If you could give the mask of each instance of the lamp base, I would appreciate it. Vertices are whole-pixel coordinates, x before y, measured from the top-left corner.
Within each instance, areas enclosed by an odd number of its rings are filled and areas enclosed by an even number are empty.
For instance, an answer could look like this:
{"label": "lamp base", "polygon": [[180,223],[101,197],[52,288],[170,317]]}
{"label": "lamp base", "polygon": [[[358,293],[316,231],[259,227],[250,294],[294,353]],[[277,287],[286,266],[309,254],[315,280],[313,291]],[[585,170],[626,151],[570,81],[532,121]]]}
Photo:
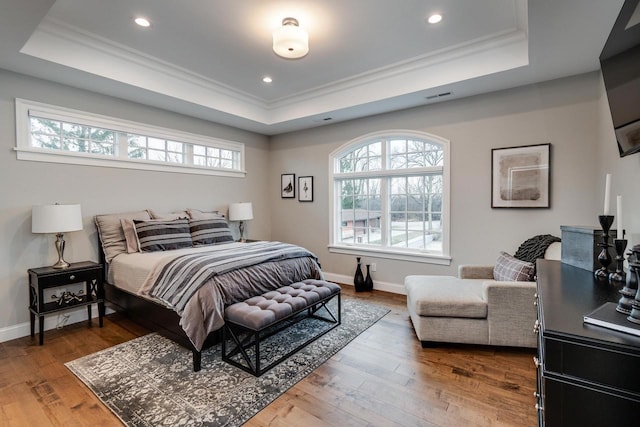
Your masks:
{"label": "lamp base", "polygon": [[239,227],[240,235],[240,240],[238,240],[242,243],[245,243],[246,241],[246,240],[243,235],[244,233],[244,226],[243,221],[240,221]]}
{"label": "lamp base", "polygon": [[64,260],[60,260],[50,267],[52,268],[59,269],[65,269],[69,267],[70,265],[70,263],[69,263]]}
{"label": "lamp base", "polygon": [[69,267],[70,263],[66,262],[63,257],[65,246],[65,242],[63,238],[63,233],[56,233],[56,240],[55,245],[57,250],[58,256],[58,261],[50,267],[57,269],[64,269]]}

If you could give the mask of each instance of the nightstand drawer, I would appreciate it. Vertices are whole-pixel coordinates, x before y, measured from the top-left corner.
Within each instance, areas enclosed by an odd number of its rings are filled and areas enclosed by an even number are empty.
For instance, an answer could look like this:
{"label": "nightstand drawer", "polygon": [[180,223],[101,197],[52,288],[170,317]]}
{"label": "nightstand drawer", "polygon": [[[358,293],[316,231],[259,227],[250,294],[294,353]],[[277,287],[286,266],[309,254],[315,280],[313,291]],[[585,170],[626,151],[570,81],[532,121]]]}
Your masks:
{"label": "nightstand drawer", "polygon": [[52,287],[61,286],[61,284],[68,284],[91,281],[99,279],[100,268],[94,269],[78,271],[64,272],[39,277],[38,281],[41,287],[44,289]]}

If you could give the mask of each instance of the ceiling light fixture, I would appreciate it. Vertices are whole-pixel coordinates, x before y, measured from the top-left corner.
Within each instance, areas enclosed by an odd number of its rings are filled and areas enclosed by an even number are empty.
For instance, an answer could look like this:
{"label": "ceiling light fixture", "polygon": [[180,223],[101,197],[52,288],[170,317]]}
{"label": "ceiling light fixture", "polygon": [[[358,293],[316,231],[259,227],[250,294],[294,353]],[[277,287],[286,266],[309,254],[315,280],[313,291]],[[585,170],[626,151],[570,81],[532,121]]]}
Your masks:
{"label": "ceiling light fixture", "polygon": [[273,81],[271,77],[267,76],[263,77],[262,81],[265,83],[271,83]]}
{"label": "ceiling light fixture", "polygon": [[303,29],[299,27],[299,22],[294,18],[288,17],[283,19],[282,26],[273,31],[273,50],[278,56],[289,59],[296,59],[304,57],[309,52],[308,39],[308,33]]}
{"label": "ceiling light fixture", "polygon": [[442,15],[438,14],[434,14],[430,16],[429,15],[428,21],[430,24],[434,24],[439,23],[442,19]]}
{"label": "ceiling light fixture", "polygon": [[148,27],[151,25],[149,20],[145,18],[141,17],[139,17],[134,19],[134,22],[138,25],[142,27]]}

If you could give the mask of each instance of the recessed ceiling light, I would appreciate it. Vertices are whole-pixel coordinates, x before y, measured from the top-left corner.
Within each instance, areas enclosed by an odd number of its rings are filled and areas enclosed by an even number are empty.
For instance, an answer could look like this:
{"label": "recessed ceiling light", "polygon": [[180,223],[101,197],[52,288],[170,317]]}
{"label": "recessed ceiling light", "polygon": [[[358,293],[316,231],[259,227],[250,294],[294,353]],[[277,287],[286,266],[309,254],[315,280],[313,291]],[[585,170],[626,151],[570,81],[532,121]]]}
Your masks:
{"label": "recessed ceiling light", "polygon": [[267,76],[266,76],[262,78],[262,81],[265,83],[271,83],[273,81],[271,77]]}
{"label": "recessed ceiling light", "polygon": [[438,14],[434,14],[430,16],[429,16],[427,20],[430,24],[434,24],[439,23],[442,19],[442,15]]}
{"label": "recessed ceiling light", "polygon": [[151,24],[149,20],[145,18],[141,17],[139,17],[134,19],[134,22],[138,25],[142,27],[149,27]]}

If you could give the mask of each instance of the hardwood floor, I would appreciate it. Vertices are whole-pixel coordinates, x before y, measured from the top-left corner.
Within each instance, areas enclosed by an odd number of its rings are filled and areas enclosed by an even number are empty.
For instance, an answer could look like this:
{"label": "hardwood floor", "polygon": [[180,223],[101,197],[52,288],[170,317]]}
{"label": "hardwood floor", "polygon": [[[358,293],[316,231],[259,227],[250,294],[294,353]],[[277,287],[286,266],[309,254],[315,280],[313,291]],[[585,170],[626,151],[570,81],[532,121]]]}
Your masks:
{"label": "hardwood floor", "polygon": [[[535,426],[537,422],[534,406],[535,370],[532,360],[535,350],[454,345],[423,349],[414,334],[406,309],[405,296],[377,291],[356,295],[351,286],[343,286],[343,293],[389,307],[391,312],[308,376],[277,399],[248,422],[247,426],[512,426]],[[39,346],[36,339],[27,337],[0,344],[0,426],[105,426],[120,425],[120,421],[64,366],[66,362],[145,334],[146,330],[117,313],[106,317],[103,329],[98,328],[96,319],[92,328],[80,323],[45,332],[45,346]]]}

